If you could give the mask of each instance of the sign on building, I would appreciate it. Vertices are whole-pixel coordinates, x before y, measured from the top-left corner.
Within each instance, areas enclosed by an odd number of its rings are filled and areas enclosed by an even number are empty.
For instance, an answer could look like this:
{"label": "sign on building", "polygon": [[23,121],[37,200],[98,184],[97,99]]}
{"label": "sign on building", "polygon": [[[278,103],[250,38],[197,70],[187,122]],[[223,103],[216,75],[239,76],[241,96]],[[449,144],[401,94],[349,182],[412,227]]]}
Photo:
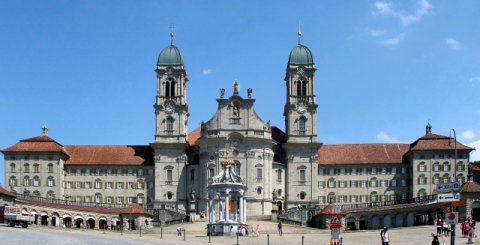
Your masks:
{"label": "sign on building", "polygon": [[449,202],[460,201],[460,194],[458,193],[448,193],[446,194],[438,194],[437,197],[437,201],[440,202]]}
{"label": "sign on building", "polygon": [[458,224],[458,212],[452,212],[448,213],[445,213],[446,217],[445,221],[447,225],[454,224]]}
{"label": "sign on building", "polygon": [[437,192],[444,192],[455,191],[459,191],[460,189],[460,183],[458,182],[454,182],[450,183],[447,183],[437,184]]}

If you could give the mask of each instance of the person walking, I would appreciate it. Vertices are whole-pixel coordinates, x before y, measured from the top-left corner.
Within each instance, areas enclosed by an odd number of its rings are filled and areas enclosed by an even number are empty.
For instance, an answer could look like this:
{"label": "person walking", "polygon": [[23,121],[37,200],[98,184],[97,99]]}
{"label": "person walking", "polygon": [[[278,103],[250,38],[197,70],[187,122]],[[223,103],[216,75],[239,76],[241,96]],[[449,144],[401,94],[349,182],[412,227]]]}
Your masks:
{"label": "person walking", "polygon": [[467,237],[468,239],[470,228],[471,230],[469,223],[470,222],[465,222],[465,237]]}
{"label": "person walking", "polygon": [[472,218],[470,226],[473,234],[472,235],[473,238],[476,238],[477,236],[475,229],[476,225],[475,219],[474,221]]}
{"label": "person walking", "polygon": [[382,245],[389,245],[390,239],[388,229],[387,227],[384,227],[383,233],[382,231],[381,234]]}
{"label": "person walking", "polygon": [[260,227],[258,224],[256,228],[257,236],[258,238],[258,235],[259,237]]}
{"label": "person walking", "polygon": [[464,239],[465,237],[465,222],[464,220],[461,224],[462,236]]}
{"label": "person walking", "polygon": [[282,220],[281,222],[280,220],[278,226],[277,224],[279,235],[280,236],[284,235],[283,234]]}
{"label": "person walking", "polygon": [[177,232],[178,234],[176,235],[181,237],[182,236],[182,232],[183,228],[181,227],[177,227]]}
{"label": "person walking", "polygon": [[252,227],[252,236],[254,236],[255,237],[257,233],[256,231],[256,227],[254,224]]}
{"label": "person walking", "polygon": [[438,219],[437,224],[437,236],[441,236],[442,234],[442,232],[443,224],[441,219]]}

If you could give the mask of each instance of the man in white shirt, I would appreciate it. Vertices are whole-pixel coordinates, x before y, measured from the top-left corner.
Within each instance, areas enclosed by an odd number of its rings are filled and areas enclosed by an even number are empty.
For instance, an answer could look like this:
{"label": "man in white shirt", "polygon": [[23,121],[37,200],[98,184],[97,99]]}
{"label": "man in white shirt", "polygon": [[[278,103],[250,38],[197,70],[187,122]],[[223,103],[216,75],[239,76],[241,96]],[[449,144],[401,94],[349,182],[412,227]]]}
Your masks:
{"label": "man in white shirt", "polygon": [[381,233],[381,235],[382,245],[389,245],[390,240],[389,235],[388,228],[386,227],[384,227],[384,229]]}

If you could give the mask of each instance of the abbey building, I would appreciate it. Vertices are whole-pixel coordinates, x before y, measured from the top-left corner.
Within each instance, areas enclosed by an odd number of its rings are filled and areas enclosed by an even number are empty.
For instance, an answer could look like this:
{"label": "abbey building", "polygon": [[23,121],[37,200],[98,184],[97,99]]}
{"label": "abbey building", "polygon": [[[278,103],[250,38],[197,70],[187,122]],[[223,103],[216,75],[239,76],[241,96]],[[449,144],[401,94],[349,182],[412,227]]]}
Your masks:
{"label": "abbey building", "polygon": [[436,183],[455,181],[464,182],[470,152],[474,149],[455,141],[450,137],[433,134],[429,123],[426,128],[426,134],[411,144],[355,144],[331,145],[319,143],[317,137],[317,106],[315,91],[315,66],[312,53],[307,47],[298,43],[290,53],[286,69],[285,86],[286,99],[284,107],[285,131],[271,125],[269,120],[262,119],[255,111],[255,99],[250,88],[245,89],[247,97],[240,96],[240,82],[234,81],[232,93],[222,88],[216,100],[218,104],[216,113],[202,122],[200,127],[189,133],[188,122],[189,113],[202,113],[189,110],[187,100],[187,75],[181,53],[173,44],[162,51],[158,57],[156,73],[157,92],[153,93],[156,126],[154,140],[151,144],[135,146],[93,146],[63,145],[48,136],[48,130],[45,125],[41,136],[23,140],[12,146],[2,150],[5,160],[5,188],[11,192],[43,197],[83,202],[122,204],[136,203],[145,204],[167,204],[187,209],[190,201],[195,203],[197,211],[207,210],[208,196],[206,191],[208,184],[221,168],[220,162],[228,157],[235,161],[235,172],[245,180],[247,187],[246,208],[248,212],[269,212],[276,204],[279,210],[301,205],[307,207],[332,201],[336,203],[361,203],[393,200],[434,194]]}

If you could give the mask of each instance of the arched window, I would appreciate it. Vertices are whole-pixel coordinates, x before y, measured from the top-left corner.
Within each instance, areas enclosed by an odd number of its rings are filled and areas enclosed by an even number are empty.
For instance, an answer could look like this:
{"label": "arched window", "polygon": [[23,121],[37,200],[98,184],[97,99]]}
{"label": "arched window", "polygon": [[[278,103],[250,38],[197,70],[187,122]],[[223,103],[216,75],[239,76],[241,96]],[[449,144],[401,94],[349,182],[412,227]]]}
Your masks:
{"label": "arched window", "polygon": [[370,197],[371,195],[371,202],[377,202],[378,200],[377,196],[377,192],[371,192]]}
{"label": "arched window", "polygon": [[461,184],[465,182],[465,180],[463,174],[458,174],[457,179],[457,181]]}
{"label": "arched window", "polygon": [[420,189],[418,192],[417,196],[420,197],[425,197],[426,196],[426,192],[425,189]]}
{"label": "arched window", "polygon": [[55,195],[53,191],[48,191],[47,194],[47,198],[49,198],[51,200],[55,199]]}
{"label": "arched window", "polygon": [[166,130],[169,131],[173,131],[173,125],[174,119],[172,117],[168,117],[167,120]]}
{"label": "arched window", "polygon": [[439,184],[440,182],[440,175],[439,174],[435,174],[433,178],[433,183],[435,184]]}
{"label": "arched window", "polygon": [[13,176],[11,176],[10,179],[10,185],[12,186],[16,186],[17,184],[16,178]]}
{"label": "arched window", "polygon": [[33,166],[34,168],[34,172],[37,173],[39,172],[39,164],[35,163]]}
{"label": "arched window", "polygon": [[24,185],[26,186],[30,186],[31,185],[30,178],[29,176],[25,176],[24,179]]}
{"label": "arched window", "polygon": [[33,185],[35,186],[39,186],[39,177],[38,176],[34,176],[33,181]]}
{"label": "arched window", "polygon": [[263,188],[259,187],[255,190],[257,191],[257,195],[261,195],[262,193],[262,189]]}
{"label": "arched window", "polygon": [[305,135],[306,129],[306,121],[307,119],[303,116],[299,118],[298,125],[298,129],[299,135]]}
{"label": "arched window", "polygon": [[376,178],[372,178],[371,181],[371,187],[377,187],[377,179]]}
{"label": "arched window", "polygon": [[51,176],[49,176],[47,180],[47,185],[51,187],[54,186],[55,186],[55,181],[53,177]]}
{"label": "arched window", "polygon": [[278,170],[277,173],[277,182],[281,183],[282,181],[282,177],[283,171],[282,170]]}
{"label": "arched window", "polygon": [[443,183],[449,183],[450,181],[450,179],[449,174],[444,174],[443,177]]}
{"label": "arched window", "polygon": [[168,192],[167,194],[167,198],[168,200],[172,200],[173,196],[173,193],[172,192]]}
{"label": "arched window", "polygon": [[443,171],[449,171],[449,163],[448,162],[444,162],[443,167]]}
{"label": "arched window", "polygon": [[424,162],[421,162],[418,166],[418,170],[419,172],[423,172],[426,171],[426,167]]}
{"label": "arched window", "polygon": [[418,180],[418,184],[426,184],[426,179],[425,174],[424,176],[423,174],[419,176]]}
{"label": "arched window", "polygon": [[235,162],[235,174],[240,175],[241,171],[241,166],[240,162],[236,161]]}
{"label": "arched window", "polygon": [[302,79],[298,81],[297,82],[297,96],[302,97],[306,96],[306,84],[307,82]]}
{"label": "arched window", "polygon": [[96,193],[95,196],[95,202],[98,203],[102,203],[102,194],[100,193]]}
{"label": "arched window", "polygon": [[11,171],[9,172],[15,172],[15,163],[11,163],[10,165],[10,169]]}
{"label": "arched window", "polygon": [[51,164],[48,164],[48,171],[49,173],[53,173],[53,164],[49,163]]}
{"label": "arched window", "polygon": [[282,190],[280,189],[276,192],[278,193],[278,197],[281,197],[282,195]]}
{"label": "arched window", "polygon": [[457,163],[457,171],[464,171],[465,169],[465,164],[464,166],[463,161],[461,161]]}
{"label": "arched window", "polygon": [[26,173],[30,172],[29,165],[27,162],[25,165],[24,163],[24,172]]}
{"label": "arched window", "polygon": [[335,198],[335,194],[334,192],[330,192],[328,195],[328,200],[326,201],[330,203],[330,202],[334,203],[336,201]]}
{"label": "arched window", "polygon": [[440,171],[439,162],[435,162],[433,166],[433,171],[437,172]]}
{"label": "arched window", "polygon": [[192,169],[190,172],[190,177],[191,181],[194,181],[195,179],[195,169]]}
{"label": "arched window", "polygon": [[39,191],[34,191],[33,194],[34,197],[40,197],[40,195]]}
{"label": "arched window", "polygon": [[165,96],[168,97],[174,97],[175,95],[175,84],[176,84],[174,80],[170,79],[168,79],[165,83]]}

